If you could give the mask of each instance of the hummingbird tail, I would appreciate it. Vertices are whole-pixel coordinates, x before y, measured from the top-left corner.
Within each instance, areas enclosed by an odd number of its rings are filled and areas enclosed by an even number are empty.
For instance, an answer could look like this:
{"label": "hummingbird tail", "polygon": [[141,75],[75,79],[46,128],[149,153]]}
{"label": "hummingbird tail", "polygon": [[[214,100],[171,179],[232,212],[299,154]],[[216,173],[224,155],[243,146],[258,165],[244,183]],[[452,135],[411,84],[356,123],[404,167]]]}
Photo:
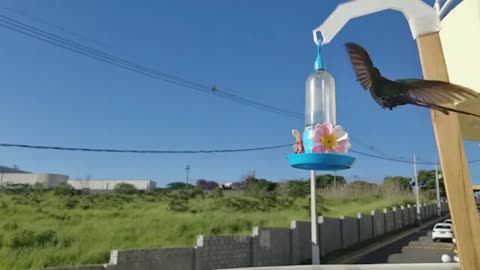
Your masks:
{"label": "hummingbird tail", "polygon": [[478,117],[480,118],[480,115],[469,112],[464,111],[451,108],[447,108],[443,107],[444,108],[448,111],[454,112],[462,114],[467,115]]}
{"label": "hummingbird tail", "polygon": [[435,104],[426,103],[416,104],[423,107],[429,107],[429,108],[437,110],[447,115],[449,115],[449,112],[453,112],[461,114],[473,116],[478,117],[480,118],[480,115],[469,112],[464,111],[455,109],[454,108],[450,108],[443,106]]}

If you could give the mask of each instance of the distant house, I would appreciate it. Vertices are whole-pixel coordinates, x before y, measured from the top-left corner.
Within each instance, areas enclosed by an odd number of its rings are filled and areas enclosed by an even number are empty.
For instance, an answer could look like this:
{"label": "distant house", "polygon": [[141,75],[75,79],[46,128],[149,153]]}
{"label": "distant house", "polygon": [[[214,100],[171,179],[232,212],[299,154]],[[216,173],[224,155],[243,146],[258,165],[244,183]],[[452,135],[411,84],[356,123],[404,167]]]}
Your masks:
{"label": "distant house", "polygon": [[63,183],[67,182],[69,177],[65,175],[55,174],[46,174],[24,173],[6,173],[0,172],[0,186],[12,187],[22,185],[30,185],[32,186],[36,184],[41,184],[43,188],[48,189],[53,188]]}
{"label": "distant house", "polygon": [[222,189],[229,190],[242,190],[243,188],[243,187],[242,183],[234,182],[228,182],[220,185]]}
{"label": "distant house", "polygon": [[70,185],[75,189],[79,190],[86,189],[93,191],[110,191],[114,189],[115,185],[122,183],[130,184],[134,186],[138,190],[147,190],[154,189],[156,185],[155,181],[147,180],[116,180],[110,179],[112,180],[69,180],[68,183]]}

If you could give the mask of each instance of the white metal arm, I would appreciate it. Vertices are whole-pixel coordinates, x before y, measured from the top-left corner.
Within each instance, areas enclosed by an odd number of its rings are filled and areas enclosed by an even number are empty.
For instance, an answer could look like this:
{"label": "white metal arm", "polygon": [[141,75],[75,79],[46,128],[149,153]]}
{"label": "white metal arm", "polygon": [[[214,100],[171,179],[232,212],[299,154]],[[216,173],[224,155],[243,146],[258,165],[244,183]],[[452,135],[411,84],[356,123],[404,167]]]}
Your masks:
{"label": "white metal arm", "polygon": [[320,26],[313,30],[313,38],[316,45],[319,41],[317,34],[318,31],[322,36],[321,41],[323,45],[329,43],[348,21],[351,19],[389,9],[400,11],[406,18],[409,24],[413,38],[415,39],[420,35],[436,32],[440,30],[440,19],[435,9],[421,0],[354,0],[340,4]]}

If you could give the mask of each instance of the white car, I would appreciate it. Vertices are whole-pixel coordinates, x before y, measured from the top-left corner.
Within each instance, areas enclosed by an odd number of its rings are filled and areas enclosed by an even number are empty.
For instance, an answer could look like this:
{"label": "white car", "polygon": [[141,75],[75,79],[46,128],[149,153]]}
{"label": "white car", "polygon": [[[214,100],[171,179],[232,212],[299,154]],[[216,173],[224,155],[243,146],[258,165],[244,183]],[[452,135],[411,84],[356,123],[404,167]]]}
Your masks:
{"label": "white car", "polygon": [[453,238],[453,234],[452,225],[448,223],[436,223],[432,231],[432,239],[433,241],[440,240],[445,240],[443,239],[450,240],[450,242]]}

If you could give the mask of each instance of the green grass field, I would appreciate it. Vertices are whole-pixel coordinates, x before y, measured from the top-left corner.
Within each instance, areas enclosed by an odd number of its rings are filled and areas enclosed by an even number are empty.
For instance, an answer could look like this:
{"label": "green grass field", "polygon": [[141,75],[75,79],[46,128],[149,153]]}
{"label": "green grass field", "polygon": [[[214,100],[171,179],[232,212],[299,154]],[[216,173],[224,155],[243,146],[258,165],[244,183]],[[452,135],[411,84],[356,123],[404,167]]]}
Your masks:
{"label": "green grass field", "polygon": [[[115,249],[190,246],[194,245],[198,234],[250,234],[253,226],[289,227],[292,220],[309,220],[309,198],[290,198],[281,196],[265,199],[247,197],[241,194],[220,196],[208,195],[188,199],[177,194],[166,194],[162,192],[126,195],[111,193],[67,196],[63,195],[55,195],[53,191],[46,192],[8,193],[0,191],[0,269],[27,269],[48,267],[91,264],[108,262],[110,250]],[[354,215],[358,212],[363,212],[413,202],[412,197],[407,195],[386,196],[381,193],[352,196],[323,196],[318,205],[323,215],[335,217],[343,215]]]}

